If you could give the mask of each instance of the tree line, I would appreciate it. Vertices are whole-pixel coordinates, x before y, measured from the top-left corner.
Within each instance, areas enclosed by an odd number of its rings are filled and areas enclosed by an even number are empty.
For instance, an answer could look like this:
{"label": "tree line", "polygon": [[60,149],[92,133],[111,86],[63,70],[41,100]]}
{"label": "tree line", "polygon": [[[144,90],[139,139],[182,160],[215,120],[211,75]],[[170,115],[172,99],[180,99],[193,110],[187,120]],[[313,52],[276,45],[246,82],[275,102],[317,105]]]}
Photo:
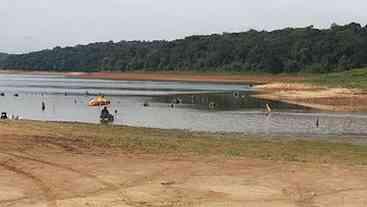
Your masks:
{"label": "tree line", "polygon": [[249,71],[277,73],[306,72],[318,72],[323,73],[348,70],[352,68],[363,67],[367,65],[367,26],[362,27],[359,23],[352,23],[347,25],[339,25],[333,24],[329,29],[318,29],[311,26],[303,28],[288,28],[271,31],[262,31],[250,30],[246,32],[190,36],[186,38],[172,41],[138,41],[102,42],[61,48],[61,47],[18,55],[0,55],[0,68],[11,69],[57,71],[129,71],[140,70],[163,71],[232,71],[245,72]]}

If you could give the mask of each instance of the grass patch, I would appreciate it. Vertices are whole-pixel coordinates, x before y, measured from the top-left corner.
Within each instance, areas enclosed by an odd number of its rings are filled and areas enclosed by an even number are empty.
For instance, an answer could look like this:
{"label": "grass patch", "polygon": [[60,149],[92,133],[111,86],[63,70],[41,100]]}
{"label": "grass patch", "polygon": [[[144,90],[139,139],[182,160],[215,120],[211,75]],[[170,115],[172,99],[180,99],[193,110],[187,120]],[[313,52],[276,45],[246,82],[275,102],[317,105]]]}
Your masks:
{"label": "grass patch", "polygon": [[334,87],[356,88],[365,89],[367,89],[367,68],[363,68],[361,69],[355,69],[348,71],[336,73],[323,74],[317,75],[308,76],[304,81],[308,83],[320,85]]}

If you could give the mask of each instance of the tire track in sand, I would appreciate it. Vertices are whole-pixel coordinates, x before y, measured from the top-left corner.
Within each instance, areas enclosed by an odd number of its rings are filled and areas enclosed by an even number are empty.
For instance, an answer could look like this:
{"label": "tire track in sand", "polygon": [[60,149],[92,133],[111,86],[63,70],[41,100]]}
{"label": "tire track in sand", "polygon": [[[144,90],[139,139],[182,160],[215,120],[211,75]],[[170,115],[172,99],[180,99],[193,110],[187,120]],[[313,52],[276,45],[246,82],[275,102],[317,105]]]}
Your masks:
{"label": "tire track in sand", "polygon": [[[66,166],[56,163],[47,161],[26,156],[9,152],[0,152],[0,154],[15,158],[22,160],[29,161],[46,165],[57,168],[77,174],[81,177],[85,177],[94,181],[104,186],[103,187],[94,192],[82,193],[78,196],[74,196],[69,198],[78,197],[86,197],[104,193],[107,192],[112,192],[120,190],[122,186],[117,186],[111,183],[105,181],[101,179],[94,175],[76,170],[70,167]],[[32,174],[14,167],[8,164],[1,165],[2,166],[7,169],[22,175],[27,175],[27,177],[32,179],[38,183],[43,185],[40,186],[43,192],[52,192],[52,189],[47,186],[44,181]],[[57,199],[55,195],[50,194],[54,196],[46,196],[50,207],[56,207],[56,200],[66,200],[64,199]],[[53,199],[53,203],[51,202]]]}
{"label": "tire track in sand", "polygon": [[15,205],[15,203],[22,201],[24,201],[28,199],[28,197],[20,197],[20,198],[5,200],[0,200],[0,206],[4,205],[7,206],[11,206]]}
{"label": "tire track in sand", "polygon": [[111,183],[105,181],[94,175],[84,172],[82,172],[70,167],[56,163],[43,160],[26,156],[8,152],[0,152],[0,154],[2,154],[20,159],[31,161],[54,167],[68,171],[72,172],[81,176],[82,177],[86,177],[98,183],[99,183],[106,187],[104,188],[111,189],[118,189],[118,187]]}
{"label": "tire track in sand", "polygon": [[0,163],[0,166],[4,168],[9,171],[13,172],[17,174],[27,178],[31,180],[35,185],[39,187],[39,188],[42,192],[45,198],[47,206],[50,207],[57,207],[56,198],[56,197],[52,192],[50,188],[40,179],[36,176],[28,172],[22,170],[18,168],[8,164],[7,162],[3,162],[5,163]]}

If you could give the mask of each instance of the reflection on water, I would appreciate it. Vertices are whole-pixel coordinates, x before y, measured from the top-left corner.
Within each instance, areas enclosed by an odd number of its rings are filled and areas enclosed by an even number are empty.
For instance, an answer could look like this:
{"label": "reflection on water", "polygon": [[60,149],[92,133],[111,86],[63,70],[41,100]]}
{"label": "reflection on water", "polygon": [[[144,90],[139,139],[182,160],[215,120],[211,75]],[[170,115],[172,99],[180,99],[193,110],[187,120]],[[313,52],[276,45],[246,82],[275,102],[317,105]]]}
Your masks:
{"label": "reflection on water", "polygon": [[307,108],[300,106],[284,103],[286,102],[273,101],[269,101],[255,98],[250,95],[255,92],[247,91],[235,91],[233,92],[211,93],[192,94],[170,95],[154,97],[153,100],[154,102],[167,103],[179,103],[179,107],[196,109],[200,110],[223,111],[246,110],[264,110],[266,104],[271,104],[272,108],[273,108],[279,111],[283,110],[300,111],[307,111]]}
{"label": "reflection on water", "polygon": [[192,83],[176,82],[148,81],[125,81],[103,80],[91,80],[79,79],[65,78],[61,76],[53,75],[42,76],[38,75],[6,75],[0,74],[0,87],[3,92],[18,92],[40,94],[65,94],[66,91],[69,94],[80,95],[85,94],[94,95],[103,94],[113,96],[132,95],[145,96],[149,96],[173,94],[190,94],[206,92],[221,92],[225,91],[229,92],[234,91],[250,91],[254,89],[245,85],[231,84]]}
{"label": "reflection on water", "polygon": [[[249,86],[231,84],[179,83],[173,82],[115,81],[68,79],[58,76],[32,76],[0,75],[1,92],[5,92],[5,96],[0,96],[0,111],[8,112],[9,115],[18,115],[26,119],[64,121],[73,121],[99,123],[99,114],[101,109],[87,106],[88,101],[95,96],[90,94],[106,93],[113,103],[109,109],[116,117],[115,124],[123,124],[133,126],[139,126],[170,129],[174,128],[201,131],[257,133],[265,134],[284,133],[319,134],[367,134],[367,114],[361,113],[321,113],[297,106],[279,102],[274,102],[255,99],[250,96],[254,91]],[[274,111],[267,115],[263,112],[266,104],[270,104]],[[42,102],[45,102],[45,111],[42,110]],[[319,127],[316,126],[316,119],[319,119]],[[19,93],[18,98],[13,95]],[[147,108],[144,103],[149,103]],[[87,90],[90,95],[86,95]]]}

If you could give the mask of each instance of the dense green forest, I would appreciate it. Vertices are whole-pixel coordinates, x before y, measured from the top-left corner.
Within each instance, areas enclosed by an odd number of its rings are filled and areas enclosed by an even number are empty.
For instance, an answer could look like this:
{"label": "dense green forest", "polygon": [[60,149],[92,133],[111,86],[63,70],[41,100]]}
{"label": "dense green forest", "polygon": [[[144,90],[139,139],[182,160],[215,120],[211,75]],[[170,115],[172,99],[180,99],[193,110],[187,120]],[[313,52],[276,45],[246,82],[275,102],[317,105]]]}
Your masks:
{"label": "dense green forest", "polygon": [[93,43],[86,45],[78,45],[74,47],[56,47],[51,50],[46,50],[18,55],[0,56],[0,68],[7,69],[40,70],[67,71],[111,71],[154,70],[161,71],[170,70],[185,71],[189,70],[204,71],[237,71],[242,72],[253,71],[277,73],[286,72],[332,72],[367,66],[367,27],[356,23],[352,23],[347,25],[341,26],[334,24],[328,29],[317,29],[312,26],[304,28],[289,28],[267,32],[252,30],[246,32],[217,34],[202,36],[192,36],[182,39],[171,41],[130,41]]}

